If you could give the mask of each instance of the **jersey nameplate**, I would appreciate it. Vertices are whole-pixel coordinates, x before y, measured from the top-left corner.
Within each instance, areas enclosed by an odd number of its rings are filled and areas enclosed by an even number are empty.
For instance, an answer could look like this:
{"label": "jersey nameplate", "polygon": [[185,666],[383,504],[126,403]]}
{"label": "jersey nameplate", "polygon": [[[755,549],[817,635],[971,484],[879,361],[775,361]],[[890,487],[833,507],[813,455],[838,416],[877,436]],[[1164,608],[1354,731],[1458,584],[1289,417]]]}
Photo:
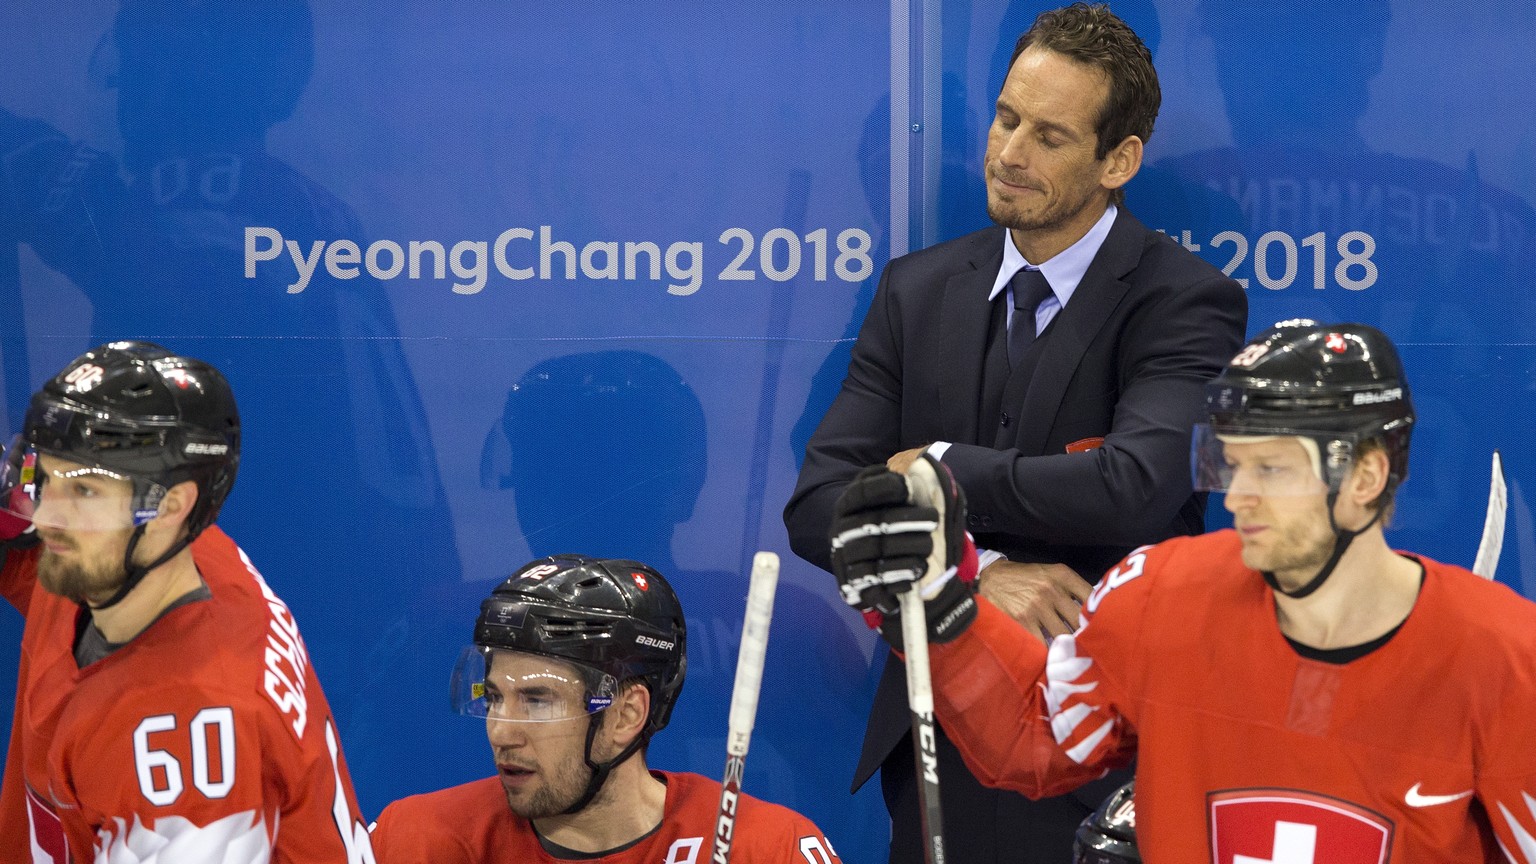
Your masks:
{"label": "jersey nameplate", "polygon": [[290,722],[290,727],[297,739],[302,739],[307,724],[308,714],[306,687],[308,660],[307,652],[295,621],[286,605],[271,589],[244,552],[240,549],[240,557],[248,571],[256,581],[268,606],[269,622],[264,660],[264,692],[278,709]]}

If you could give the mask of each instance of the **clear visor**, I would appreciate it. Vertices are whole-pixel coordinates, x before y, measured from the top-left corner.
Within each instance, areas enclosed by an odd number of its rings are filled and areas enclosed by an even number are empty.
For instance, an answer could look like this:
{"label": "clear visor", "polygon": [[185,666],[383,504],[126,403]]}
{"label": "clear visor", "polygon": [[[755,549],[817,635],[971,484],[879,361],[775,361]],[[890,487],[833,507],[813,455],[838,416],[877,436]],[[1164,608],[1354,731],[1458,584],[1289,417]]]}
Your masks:
{"label": "clear visor", "polygon": [[[1207,422],[1194,426],[1191,461],[1194,490],[1269,497],[1324,495],[1329,491],[1318,441],[1338,440],[1338,433],[1297,431],[1281,434],[1212,428]],[[1339,452],[1329,456],[1336,463],[1329,468],[1348,469],[1347,456],[1341,463]]]}
{"label": "clear visor", "polygon": [[24,445],[18,435],[6,450],[0,468],[0,509],[5,516],[43,527],[76,532],[117,531],[143,524],[158,515],[159,504],[165,493],[164,487],[154,484],[136,484],[132,478],[105,468],[75,463],[40,453],[34,448]]}
{"label": "clear visor", "polygon": [[522,722],[556,722],[595,714],[609,707],[616,697],[618,688],[616,679],[593,668],[526,652],[471,646],[462,651],[453,672],[451,683],[452,708],[459,714],[499,721]]}

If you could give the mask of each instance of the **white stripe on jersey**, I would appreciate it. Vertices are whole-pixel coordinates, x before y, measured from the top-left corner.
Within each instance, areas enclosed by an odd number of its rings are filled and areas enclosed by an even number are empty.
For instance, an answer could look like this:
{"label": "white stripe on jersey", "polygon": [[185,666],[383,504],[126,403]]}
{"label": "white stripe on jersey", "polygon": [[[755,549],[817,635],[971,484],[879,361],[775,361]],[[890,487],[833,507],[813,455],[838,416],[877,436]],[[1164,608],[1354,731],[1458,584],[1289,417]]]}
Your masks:
{"label": "white stripe on jersey", "polygon": [[[1498,802],[1498,808],[1518,845],[1523,858],[1518,858],[1500,843],[1500,848],[1511,862],[1524,862],[1524,864],[1536,864],[1536,839],[1502,802]],[[1536,819],[1536,800],[1529,794],[1522,791],[1521,795],[1528,812]]]}
{"label": "white stripe on jersey", "polygon": [[158,864],[205,864],[214,860],[231,864],[269,864],[273,851],[265,822],[253,811],[244,811],[220,819],[205,826],[197,826],[182,816],[167,816],[156,819],[152,827],[145,826],[135,814],[131,828],[122,817],[114,818],[110,826],[99,831],[95,864],[136,864],[150,860]]}
{"label": "white stripe on jersey", "polygon": [[1069,757],[1080,764],[1087,761],[1096,747],[1111,733],[1119,720],[1111,715],[1088,736],[1068,747],[1069,742],[1088,718],[1101,712],[1101,707],[1084,697],[1098,687],[1098,682],[1084,678],[1094,665],[1092,658],[1077,655],[1075,635],[1067,634],[1054,638],[1049,647],[1046,671],[1045,699],[1053,736]]}

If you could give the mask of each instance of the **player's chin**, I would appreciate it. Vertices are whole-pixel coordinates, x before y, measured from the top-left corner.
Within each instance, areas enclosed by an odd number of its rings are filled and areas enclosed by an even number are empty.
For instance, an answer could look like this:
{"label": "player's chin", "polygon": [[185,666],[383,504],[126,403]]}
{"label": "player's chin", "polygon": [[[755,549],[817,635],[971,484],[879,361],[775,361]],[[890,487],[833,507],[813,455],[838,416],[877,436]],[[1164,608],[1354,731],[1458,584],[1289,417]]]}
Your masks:
{"label": "player's chin", "polygon": [[1241,557],[1244,564],[1248,569],[1261,572],[1273,570],[1273,556],[1256,541],[1244,541],[1241,553]]}
{"label": "player's chin", "polygon": [[529,784],[509,783],[504,775],[502,781],[503,791],[510,809],[516,814],[525,818],[538,818],[548,814],[541,812],[542,808],[538,807],[539,798]]}
{"label": "player's chin", "polygon": [[543,786],[518,792],[507,790],[504,785],[504,791],[510,810],[519,817],[530,820],[543,819],[565,814],[576,801],[575,793],[560,794]]}

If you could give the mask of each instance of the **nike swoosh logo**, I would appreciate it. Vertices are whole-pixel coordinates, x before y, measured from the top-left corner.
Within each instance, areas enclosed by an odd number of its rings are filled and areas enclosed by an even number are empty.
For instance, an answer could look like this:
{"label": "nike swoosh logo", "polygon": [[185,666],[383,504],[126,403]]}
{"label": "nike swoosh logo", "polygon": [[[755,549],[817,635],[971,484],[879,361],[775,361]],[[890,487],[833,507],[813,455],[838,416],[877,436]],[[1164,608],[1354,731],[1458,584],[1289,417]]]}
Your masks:
{"label": "nike swoosh logo", "polygon": [[1445,804],[1471,796],[1474,790],[1467,790],[1459,793],[1446,795],[1425,795],[1420,793],[1421,783],[1417,783],[1405,793],[1405,801],[1410,807],[1420,808]]}

